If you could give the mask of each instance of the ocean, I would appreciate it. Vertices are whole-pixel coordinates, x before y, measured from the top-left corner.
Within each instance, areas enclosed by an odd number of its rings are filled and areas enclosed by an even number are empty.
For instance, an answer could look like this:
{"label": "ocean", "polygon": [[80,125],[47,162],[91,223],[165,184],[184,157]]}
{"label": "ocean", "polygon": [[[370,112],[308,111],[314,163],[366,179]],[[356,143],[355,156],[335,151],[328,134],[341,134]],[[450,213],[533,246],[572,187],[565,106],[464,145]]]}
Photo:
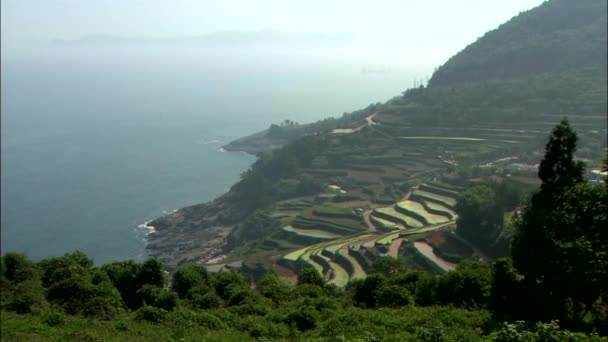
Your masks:
{"label": "ocean", "polygon": [[228,190],[256,158],[243,153],[223,152],[220,145],[287,119],[304,123],[362,108],[372,103],[386,100],[409,87],[416,73],[401,65],[391,64],[388,72],[361,72],[367,62],[346,57],[292,60],[283,56],[208,58],[204,56],[173,56],[169,54],[156,58],[132,54],[92,56],[62,53],[18,58],[3,57],[1,75],[1,252],[23,252],[35,260],[80,250],[92,257],[97,264],[126,259],[143,260],[147,230],[141,228],[145,222],[177,208],[211,200]]}

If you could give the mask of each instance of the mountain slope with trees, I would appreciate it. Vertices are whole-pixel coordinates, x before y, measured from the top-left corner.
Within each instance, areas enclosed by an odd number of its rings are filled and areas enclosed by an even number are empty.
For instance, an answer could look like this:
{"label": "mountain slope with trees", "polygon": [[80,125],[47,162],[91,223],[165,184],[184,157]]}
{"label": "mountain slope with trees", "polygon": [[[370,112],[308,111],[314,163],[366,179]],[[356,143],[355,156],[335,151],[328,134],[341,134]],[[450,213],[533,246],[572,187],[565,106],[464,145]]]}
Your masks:
{"label": "mountain slope with trees", "polygon": [[[367,224],[372,233],[384,229],[377,218],[368,224],[350,213],[359,210],[366,212],[402,201],[412,187],[435,180],[442,186],[465,188],[478,178],[500,170],[480,168],[502,158],[517,157],[529,165],[539,161],[545,135],[557,121],[567,116],[581,137],[576,157],[593,161],[599,159],[606,144],[607,83],[606,68],[606,1],[600,0],[579,2],[552,0],[517,16],[464,49],[436,71],[428,86],[410,89],[383,104],[377,104],[344,117],[342,121],[329,121],[311,125],[279,125],[257,137],[264,141],[271,135],[278,138],[284,146],[259,154],[258,158],[228,193],[212,202],[185,208],[149,223],[158,231],[151,235],[147,251],[172,268],[183,262],[202,261],[227,256],[227,262],[260,263],[268,267],[288,251],[297,249],[344,231],[330,226],[337,223],[355,233]],[[514,225],[506,224],[496,215],[494,228],[485,230],[490,235],[477,240],[463,231],[464,237],[491,256],[506,255]],[[349,134],[333,134],[336,122],[362,128]],[[516,180],[539,183],[535,177],[518,175],[508,184],[523,188]],[[336,185],[348,193],[338,196],[327,190],[329,185]],[[510,202],[499,207],[516,213],[517,203]],[[315,215],[326,212],[343,212],[344,218]],[[504,171],[500,175],[500,183],[511,173]],[[334,231],[322,236],[317,234],[327,228]],[[316,226],[315,233],[301,229]],[[413,222],[423,218],[417,215],[408,221]]]}
{"label": "mountain slope with trees", "polygon": [[548,144],[543,162],[541,190],[534,195],[517,226],[517,237],[513,246],[514,264],[509,258],[490,263],[469,260],[460,264],[455,270],[439,275],[409,269],[403,260],[387,257],[376,259],[367,278],[353,281],[344,290],[332,285],[312,267],[300,270],[296,287],[285,286],[275,273],[266,273],[257,280],[253,289],[250,279],[232,270],[211,275],[202,264],[181,265],[169,280],[157,259],[151,258],[142,263],[130,261],[117,262],[95,267],[87,256],[79,252],[35,262],[20,254],[10,253],[0,257],[1,328],[2,340],[207,340],[303,340],[472,341],[607,341],[608,242],[607,225],[608,182],[591,184],[584,180],[578,163],[571,159],[576,146],[576,136],[565,121],[555,128]]}

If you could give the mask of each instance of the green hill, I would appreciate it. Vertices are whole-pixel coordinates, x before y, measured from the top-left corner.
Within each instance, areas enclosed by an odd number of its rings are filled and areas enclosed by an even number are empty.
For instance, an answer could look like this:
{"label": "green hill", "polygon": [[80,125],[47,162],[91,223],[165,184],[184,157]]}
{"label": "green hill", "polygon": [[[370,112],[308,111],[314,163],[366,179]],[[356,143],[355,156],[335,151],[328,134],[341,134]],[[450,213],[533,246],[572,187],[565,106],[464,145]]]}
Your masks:
{"label": "green hill", "polygon": [[[395,229],[422,230],[452,229],[458,215],[447,215],[445,226],[434,226],[436,216],[452,208],[465,188],[488,177],[500,182],[508,178],[514,187],[531,191],[538,182],[533,166],[540,160],[547,133],[562,117],[567,117],[581,138],[576,156],[592,163],[602,157],[606,148],[607,106],[606,46],[606,0],[578,1],[552,0],[515,17],[467,47],[436,70],[427,87],[409,89],[385,103],[373,105],[335,120],[328,120],[309,125],[284,124],[230,144],[235,150],[253,141],[258,158],[228,193],[213,202],[182,209],[149,224],[156,228],[147,250],[171,268],[181,263],[226,257],[225,262],[241,262],[272,267],[287,253],[313,245],[329,238],[337,244],[364,230],[373,235],[371,240],[352,247],[352,255],[363,269],[379,255],[400,251],[396,235],[386,235]],[[422,204],[430,201],[441,209],[404,210],[395,205],[411,196]],[[479,241],[502,238],[501,247],[508,243],[508,234],[492,231],[493,236]],[[324,268],[329,278],[335,276],[328,265],[343,259],[331,257]],[[436,185],[410,192],[415,187],[435,181]],[[293,273],[302,265],[288,264]],[[352,129],[335,131],[339,127]]]}
{"label": "green hill", "polygon": [[558,73],[592,67],[606,72],[607,53],[606,48],[606,35],[607,25],[606,18],[607,6],[606,1],[584,1],[555,0],[546,2],[534,9],[521,13],[496,29],[489,32],[454,56],[436,70],[429,82],[430,87],[457,85],[462,83],[523,78],[545,73]]}

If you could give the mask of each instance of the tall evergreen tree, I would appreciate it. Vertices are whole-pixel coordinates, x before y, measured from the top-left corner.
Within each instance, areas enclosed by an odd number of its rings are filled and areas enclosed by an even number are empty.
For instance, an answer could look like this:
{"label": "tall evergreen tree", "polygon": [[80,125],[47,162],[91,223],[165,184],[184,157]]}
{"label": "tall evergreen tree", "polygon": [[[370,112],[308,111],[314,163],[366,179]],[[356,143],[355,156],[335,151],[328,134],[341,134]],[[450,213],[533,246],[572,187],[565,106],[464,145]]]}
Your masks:
{"label": "tall evergreen tree", "polygon": [[539,175],[543,182],[539,193],[534,196],[531,205],[526,209],[517,225],[517,230],[512,247],[512,254],[515,267],[524,277],[523,287],[526,298],[523,302],[529,305],[521,311],[528,320],[547,320],[557,318],[566,324],[578,329],[589,312],[593,312],[596,304],[605,301],[608,267],[608,235],[606,230],[607,220],[608,187],[588,184],[584,181],[582,164],[573,160],[573,154],[576,149],[576,135],[571,129],[569,123],[565,120],[556,126],[546,146],[546,153],[539,171]]}
{"label": "tall evergreen tree", "polygon": [[584,166],[582,162],[574,160],[574,154],[578,139],[577,135],[572,129],[567,119],[563,119],[553,130],[546,145],[546,150],[544,158],[540,164],[538,176],[542,181],[541,190],[541,194],[545,195],[549,195],[554,192],[560,191],[567,187],[583,181],[583,176]]}

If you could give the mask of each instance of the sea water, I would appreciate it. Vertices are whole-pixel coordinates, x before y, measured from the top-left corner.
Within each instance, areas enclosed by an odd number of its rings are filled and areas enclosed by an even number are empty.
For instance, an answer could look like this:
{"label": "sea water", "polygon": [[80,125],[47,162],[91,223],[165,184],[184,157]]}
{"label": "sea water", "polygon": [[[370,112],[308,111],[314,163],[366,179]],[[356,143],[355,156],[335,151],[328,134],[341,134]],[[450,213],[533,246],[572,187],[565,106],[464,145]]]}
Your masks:
{"label": "sea water", "polygon": [[372,103],[386,100],[407,88],[412,78],[410,71],[394,66],[391,73],[361,73],[361,63],[339,59],[295,62],[291,59],[257,57],[245,61],[236,57],[221,59],[189,58],[178,56],[150,59],[145,56],[74,56],[67,53],[63,55],[43,55],[26,58],[2,58],[1,112],[2,116],[1,172],[1,250],[21,252],[36,260],[77,250],[85,252],[99,264],[115,260],[145,258],[146,222],[177,208],[210,200],[226,192],[256,158],[242,153],[223,152],[221,146],[233,139],[249,134],[286,119],[302,122],[308,122],[362,108]]}

